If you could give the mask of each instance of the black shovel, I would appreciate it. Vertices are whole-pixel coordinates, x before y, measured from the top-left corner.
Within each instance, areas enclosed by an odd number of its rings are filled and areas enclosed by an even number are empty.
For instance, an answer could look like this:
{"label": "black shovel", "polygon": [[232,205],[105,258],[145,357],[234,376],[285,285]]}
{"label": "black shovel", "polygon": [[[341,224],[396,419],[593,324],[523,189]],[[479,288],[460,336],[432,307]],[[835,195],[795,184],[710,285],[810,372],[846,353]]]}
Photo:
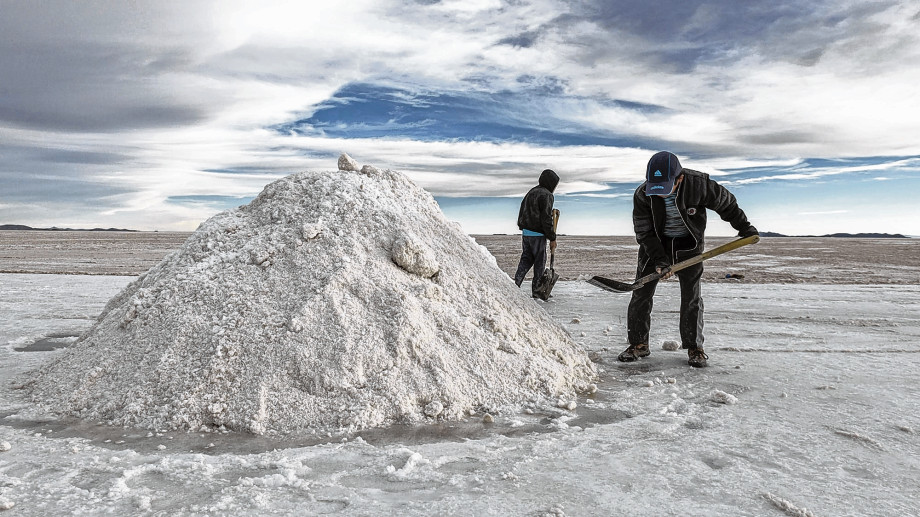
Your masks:
{"label": "black shovel", "polygon": [[759,235],[754,235],[740,238],[675,264],[661,271],[644,276],[631,283],[622,282],[600,276],[594,276],[587,282],[593,285],[612,292],[630,292],[638,289],[649,282],[658,280],[669,272],[674,273],[713,257],[736,249],[749,244],[754,244],[760,241]]}
{"label": "black shovel", "polygon": [[[543,275],[540,279],[537,286],[533,292],[535,296],[545,301],[549,299],[552,290],[559,277],[554,268],[554,251],[551,251],[550,267],[544,270]],[[553,209],[552,213],[553,221],[553,231],[556,231],[560,213],[559,209]]]}

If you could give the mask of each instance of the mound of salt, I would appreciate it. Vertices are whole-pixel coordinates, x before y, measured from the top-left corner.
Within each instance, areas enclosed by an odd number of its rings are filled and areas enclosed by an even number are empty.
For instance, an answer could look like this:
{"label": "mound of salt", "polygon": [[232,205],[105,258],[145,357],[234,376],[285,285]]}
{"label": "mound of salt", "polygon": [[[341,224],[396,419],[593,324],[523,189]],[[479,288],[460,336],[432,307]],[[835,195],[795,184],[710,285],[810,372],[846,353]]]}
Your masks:
{"label": "mound of salt", "polygon": [[30,383],[33,399],[52,411],[116,425],[201,431],[223,428],[257,433],[357,429],[403,422],[461,418],[476,411],[493,411],[525,403],[549,404],[587,388],[596,371],[583,350],[496,266],[494,258],[443,216],[434,198],[399,173],[365,166],[361,171],[299,173],[271,183],[248,205],[218,214],[201,225],[185,244],[127,287],[109,302],[94,326],[57,359],[38,370]]}

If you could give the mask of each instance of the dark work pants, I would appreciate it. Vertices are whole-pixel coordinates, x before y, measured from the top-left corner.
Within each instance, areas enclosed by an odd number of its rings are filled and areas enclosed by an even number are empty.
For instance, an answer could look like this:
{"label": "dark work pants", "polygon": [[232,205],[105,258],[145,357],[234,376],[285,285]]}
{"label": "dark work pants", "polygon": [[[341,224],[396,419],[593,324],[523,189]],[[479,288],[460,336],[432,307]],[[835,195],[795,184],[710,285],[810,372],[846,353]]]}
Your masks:
{"label": "dark work pants", "polygon": [[[682,270],[676,273],[679,281],[681,298],[680,306],[679,329],[683,348],[702,348],[704,340],[703,331],[703,320],[704,306],[701,296],[700,282],[703,271],[703,264],[701,263]],[[627,318],[628,340],[630,344],[648,344],[654,295],[658,281],[653,281],[634,291],[628,307]],[[677,252],[673,250],[682,248],[681,244],[693,245],[692,237],[688,244],[685,237],[680,239],[665,239],[664,245],[670,256],[672,264],[695,255],[693,251]],[[639,271],[639,278],[655,272],[655,265],[650,262],[643,271]]]}
{"label": "dark work pants", "polygon": [[546,259],[546,249],[547,239],[543,236],[522,236],[522,252],[517,270],[515,276],[515,281],[519,288],[522,284],[528,271],[533,267],[534,273],[532,283],[532,292],[535,290],[541,277],[543,276]]}

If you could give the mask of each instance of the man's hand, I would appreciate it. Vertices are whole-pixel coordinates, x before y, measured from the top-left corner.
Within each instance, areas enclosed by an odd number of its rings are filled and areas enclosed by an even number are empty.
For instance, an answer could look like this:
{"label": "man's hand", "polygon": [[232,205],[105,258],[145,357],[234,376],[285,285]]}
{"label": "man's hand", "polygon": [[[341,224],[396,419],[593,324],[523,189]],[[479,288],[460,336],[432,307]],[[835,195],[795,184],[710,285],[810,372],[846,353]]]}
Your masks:
{"label": "man's hand", "polygon": [[753,226],[749,226],[748,228],[740,232],[739,233],[739,237],[744,238],[756,235],[760,235],[757,229]]}
{"label": "man's hand", "polygon": [[660,280],[666,280],[672,277],[674,273],[667,267],[661,268],[663,267],[656,267],[656,271],[659,275],[660,274],[665,271],[665,274],[660,277]]}
{"label": "man's hand", "polygon": [[555,251],[556,247],[556,242],[557,241],[553,240],[549,242],[550,251],[553,252]]}

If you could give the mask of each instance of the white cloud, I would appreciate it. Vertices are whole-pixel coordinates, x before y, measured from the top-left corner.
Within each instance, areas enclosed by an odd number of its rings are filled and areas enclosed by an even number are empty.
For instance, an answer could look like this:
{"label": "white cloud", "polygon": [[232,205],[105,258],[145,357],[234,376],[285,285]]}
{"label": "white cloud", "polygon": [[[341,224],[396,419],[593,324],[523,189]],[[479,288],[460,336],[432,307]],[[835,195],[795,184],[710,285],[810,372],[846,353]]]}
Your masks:
{"label": "white cloud", "polygon": [[[207,195],[236,197],[252,195],[271,179],[305,169],[333,169],[336,155],[345,150],[364,163],[401,170],[438,196],[517,196],[526,191],[543,168],[553,168],[564,178],[559,192],[614,199],[620,195],[606,193],[608,183],[640,184],[645,162],[658,145],[674,147],[687,166],[724,177],[730,170],[757,167],[773,171],[727,184],[751,185],[873,171],[881,182],[887,170],[918,166],[916,158],[877,164],[803,168],[803,159],[919,155],[916,85],[920,83],[920,38],[915,29],[915,7],[899,3],[886,6],[831,2],[815,12],[810,4],[782,4],[808,16],[747,20],[750,34],[720,24],[751,11],[736,2],[693,10],[672,39],[655,40],[636,28],[670,11],[624,5],[621,12],[604,11],[604,5],[545,0],[505,3],[494,0],[423,2],[357,0],[346,7],[332,2],[254,1],[127,4],[54,2],[5,4],[0,28],[8,43],[0,43],[0,63],[6,71],[0,103],[0,142],[11,149],[0,172],[3,193],[46,190],[47,198],[3,199],[0,218],[73,225],[191,228],[214,209],[166,202],[174,196]],[[552,147],[515,143],[414,141],[397,137],[361,140],[278,134],[264,128],[302,118],[342,86],[356,81],[491,91],[520,89],[525,75],[559,88],[572,97],[535,98],[518,117],[538,125],[546,117],[638,143],[625,147],[586,146]],[[83,200],[62,198],[68,189],[49,186],[64,177],[93,191]],[[53,152],[82,157],[87,163],[60,164],[52,171],[43,155]],[[614,99],[659,106],[645,109],[609,102]],[[678,3],[674,12],[690,9],[693,4]]]}

